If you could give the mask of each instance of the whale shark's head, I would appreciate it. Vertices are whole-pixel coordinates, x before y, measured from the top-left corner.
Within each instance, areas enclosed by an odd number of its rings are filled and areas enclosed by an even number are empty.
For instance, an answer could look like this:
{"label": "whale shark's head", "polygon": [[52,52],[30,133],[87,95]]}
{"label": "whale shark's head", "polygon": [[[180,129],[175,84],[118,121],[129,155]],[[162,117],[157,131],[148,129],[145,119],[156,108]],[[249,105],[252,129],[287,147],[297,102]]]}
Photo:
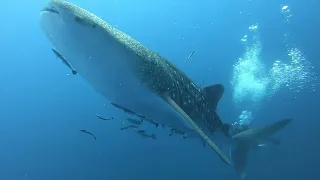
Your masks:
{"label": "whale shark's head", "polygon": [[131,42],[129,37],[98,17],[91,13],[73,4],[60,0],[52,0],[44,7],[40,13],[39,23],[45,35],[54,47],[82,77],[86,80],[99,92],[106,96],[109,100],[119,94],[119,85],[126,85],[128,90],[134,82],[132,72],[135,68],[134,63],[137,58],[125,45],[125,42]]}
{"label": "whale shark's head", "polygon": [[93,33],[94,30],[97,26],[97,22],[93,22],[98,19],[86,11],[85,11],[79,7],[61,0],[53,0],[48,3],[46,7],[43,8],[40,14],[40,25],[42,29],[51,42],[58,48],[63,45],[72,45],[77,39],[80,40],[87,37],[89,33],[90,34],[95,34],[95,36],[99,35],[97,32]]}
{"label": "whale shark's head", "polygon": [[41,27],[46,34],[46,35],[53,36],[58,36],[55,32],[58,27],[63,26],[74,26],[77,24],[73,21],[77,18],[76,12],[71,8],[64,3],[62,2],[53,0],[47,4],[47,6],[42,9],[40,15],[40,23]]}
{"label": "whale shark's head", "polygon": [[58,27],[62,25],[66,25],[75,29],[86,26],[93,28],[97,27],[96,26],[95,17],[89,16],[92,14],[89,14],[79,7],[64,1],[58,0],[51,0],[53,1],[49,2],[45,8],[43,8],[40,14],[40,24],[44,31],[48,34],[52,35],[53,31]]}

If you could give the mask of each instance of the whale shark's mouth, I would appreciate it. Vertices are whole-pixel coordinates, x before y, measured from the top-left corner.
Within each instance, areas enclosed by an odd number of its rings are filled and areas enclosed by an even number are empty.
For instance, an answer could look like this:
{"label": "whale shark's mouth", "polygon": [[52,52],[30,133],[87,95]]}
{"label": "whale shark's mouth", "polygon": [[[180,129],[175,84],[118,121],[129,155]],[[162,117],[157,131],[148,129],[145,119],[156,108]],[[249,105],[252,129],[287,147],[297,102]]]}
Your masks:
{"label": "whale shark's mouth", "polygon": [[53,13],[60,14],[58,10],[57,10],[52,7],[46,7],[42,9],[41,12],[48,12]]}

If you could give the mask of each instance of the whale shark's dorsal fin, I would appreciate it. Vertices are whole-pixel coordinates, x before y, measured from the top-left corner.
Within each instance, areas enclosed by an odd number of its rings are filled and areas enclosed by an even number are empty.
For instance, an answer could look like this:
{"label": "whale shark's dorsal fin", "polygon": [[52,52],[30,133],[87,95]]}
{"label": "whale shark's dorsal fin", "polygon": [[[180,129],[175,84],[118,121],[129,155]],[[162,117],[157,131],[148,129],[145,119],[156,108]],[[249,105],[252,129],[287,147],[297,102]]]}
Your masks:
{"label": "whale shark's dorsal fin", "polygon": [[216,110],[218,102],[219,102],[224,92],[224,88],[223,85],[219,84],[215,84],[215,85],[208,86],[203,88],[202,91],[206,97],[208,101],[210,104],[210,106]]}

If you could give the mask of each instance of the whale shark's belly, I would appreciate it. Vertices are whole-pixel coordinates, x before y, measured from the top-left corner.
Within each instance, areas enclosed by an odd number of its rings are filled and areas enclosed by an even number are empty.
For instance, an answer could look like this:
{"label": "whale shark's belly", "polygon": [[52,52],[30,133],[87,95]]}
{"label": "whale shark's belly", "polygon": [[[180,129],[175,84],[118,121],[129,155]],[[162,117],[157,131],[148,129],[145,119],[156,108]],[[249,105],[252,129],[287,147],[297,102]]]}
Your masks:
{"label": "whale shark's belly", "polygon": [[173,127],[182,131],[187,131],[191,129],[188,126],[176,111],[169,106],[162,98],[155,93],[149,90],[147,87],[134,73],[136,66],[133,64],[139,57],[119,43],[113,37],[106,35],[100,27],[93,27],[81,24],[71,20],[62,18],[47,12],[42,12],[40,20],[41,27],[52,44],[80,75],[99,93],[105,97],[109,101],[120,105],[140,114],[148,117],[162,124]]}

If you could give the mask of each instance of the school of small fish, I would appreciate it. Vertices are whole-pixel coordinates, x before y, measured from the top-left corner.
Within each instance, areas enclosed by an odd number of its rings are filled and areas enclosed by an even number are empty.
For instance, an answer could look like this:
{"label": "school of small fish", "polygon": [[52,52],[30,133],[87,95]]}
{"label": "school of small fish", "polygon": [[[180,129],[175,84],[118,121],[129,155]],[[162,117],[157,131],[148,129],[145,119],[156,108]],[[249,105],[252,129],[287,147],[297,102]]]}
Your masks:
{"label": "school of small fish", "polygon": [[[149,133],[145,130],[139,129],[139,128],[143,123],[147,123],[156,127],[158,127],[159,123],[145,116],[140,114],[120,105],[111,102],[111,105],[121,110],[125,113],[132,116],[135,116],[136,118],[129,117],[125,119],[130,125],[125,126],[119,129],[122,131],[122,130],[135,129],[136,133],[142,137],[146,138],[150,138],[156,140],[156,134],[154,133]],[[53,53],[70,69],[73,75],[76,75],[77,73],[72,67],[69,63],[57,50],[53,49],[52,48]],[[181,131],[177,129],[171,128],[170,127],[170,132],[169,136],[177,135],[182,137],[183,139],[187,138],[187,133]],[[96,114],[96,117],[101,120],[106,121],[114,120],[116,118],[112,117],[107,118],[100,115]],[[87,130],[83,129],[79,130],[79,131],[85,134],[87,134],[91,136],[96,140],[97,139],[95,135],[91,132]],[[193,50],[185,62],[189,61],[195,52],[195,50]],[[161,125],[163,129],[167,126],[163,124],[162,124]]]}
{"label": "school of small fish", "polygon": [[[131,117],[126,117],[125,121],[130,124],[120,128],[121,131],[130,129],[134,129],[136,133],[140,136],[144,138],[150,138],[154,140],[156,140],[156,134],[154,133],[150,133],[146,130],[142,129],[139,129],[142,124],[144,123],[148,124],[152,126],[159,127],[159,123],[151,119],[137,113],[127,108],[117,104],[113,103],[110,104],[121,110],[125,113],[131,116],[135,116],[135,118]],[[178,136],[182,136],[183,139],[187,138],[186,133],[179,130],[178,129],[170,128],[170,132],[169,136],[178,135]],[[96,116],[98,119],[106,121],[116,119],[113,117],[104,117],[100,115],[96,114]],[[96,139],[95,135],[92,133],[86,130],[81,130],[79,131],[88,134],[92,136]],[[167,127],[163,124],[161,124],[161,127],[163,128]]]}

